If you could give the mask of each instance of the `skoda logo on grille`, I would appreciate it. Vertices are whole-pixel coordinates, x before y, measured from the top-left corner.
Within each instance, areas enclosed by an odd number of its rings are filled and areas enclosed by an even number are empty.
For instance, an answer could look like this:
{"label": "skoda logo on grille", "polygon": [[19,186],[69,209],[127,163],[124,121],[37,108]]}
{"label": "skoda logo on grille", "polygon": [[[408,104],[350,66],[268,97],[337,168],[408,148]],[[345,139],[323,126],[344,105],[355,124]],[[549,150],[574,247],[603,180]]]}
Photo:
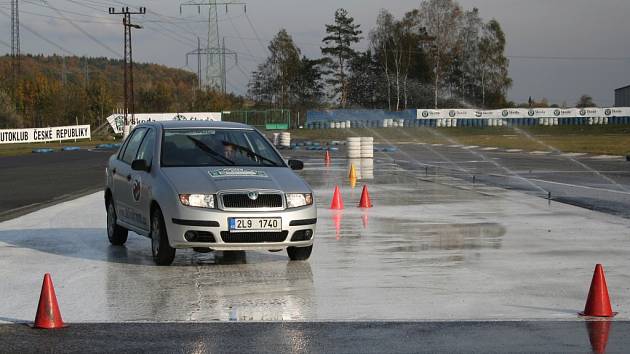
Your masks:
{"label": "skoda logo on grille", "polygon": [[259,193],[254,191],[251,191],[250,193],[249,191],[247,195],[250,200],[257,200],[259,196]]}

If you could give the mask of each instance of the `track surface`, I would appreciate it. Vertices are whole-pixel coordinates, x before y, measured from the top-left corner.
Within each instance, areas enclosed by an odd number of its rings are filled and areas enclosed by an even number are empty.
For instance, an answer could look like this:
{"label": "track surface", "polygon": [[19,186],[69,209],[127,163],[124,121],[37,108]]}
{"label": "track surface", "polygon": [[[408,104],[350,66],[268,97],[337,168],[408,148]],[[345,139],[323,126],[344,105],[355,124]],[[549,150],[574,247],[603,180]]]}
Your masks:
{"label": "track surface", "polygon": [[326,353],[413,353],[428,352],[473,353],[509,352],[516,353],[547,352],[596,353],[624,353],[630,345],[630,337],[626,335],[630,329],[630,322],[522,322],[335,322],[235,323],[138,323],[116,324],[112,323],[74,324],[65,329],[44,331],[32,329],[25,325],[0,325],[0,341],[4,343],[0,349],[2,353],[52,352],[83,353],[88,347],[100,352],[199,353],[203,352],[262,353],[288,353],[303,352]]}
{"label": "track surface", "polygon": [[35,154],[23,156],[7,157],[0,158],[0,217],[0,221],[9,219],[41,208],[54,203],[70,199],[102,189],[106,162],[113,151],[88,151],[84,150],[72,152],[58,152],[47,154]]}
{"label": "track surface", "polygon": [[[550,193],[553,200],[625,217],[630,217],[630,163],[619,159],[600,159],[589,156],[556,153],[548,154],[533,154],[525,152],[509,152],[504,149],[490,150],[451,145],[407,144],[399,145],[400,151],[387,154],[378,153],[376,157],[394,160],[405,169],[416,170],[419,174],[455,176],[472,182],[473,176],[477,182],[529,192],[544,197]],[[48,205],[99,190],[103,184],[103,170],[112,151],[79,151],[0,158],[1,171],[0,178],[0,221],[28,213]],[[314,153],[302,151],[292,151],[285,154],[301,157],[313,157]],[[341,151],[335,155],[344,155]]]}
{"label": "track surface", "polygon": [[[171,268],[152,267],[147,240],[134,235],[123,249],[110,246],[105,242],[101,196],[96,195],[54,207],[0,225],[0,261],[4,286],[0,286],[0,322],[20,323],[31,319],[43,271],[53,272],[61,305],[71,327],[56,331],[36,331],[23,324],[0,324],[0,352],[119,352],[402,352],[626,352],[630,345],[627,296],[623,284],[627,284],[627,220],[592,212],[515,193],[469,186],[471,176],[484,183],[522,190],[538,195],[551,191],[554,199],[572,197],[571,202],[622,216],[628,201],[624,191],[630,184],[626,161],[532,154],[441,146],[412,145],[390,155],[378,154],[374,170],[377,179],[368,182],[377,206],[365,213],[349,206],[359,197],[346,184],[342,188],[349,204],[342,214],[325,210],[331,188],[346,177],[345,161],[326,169],[314,162],[304,172],[322,202],[316,252],[310,262],[287,263],[284,254],[254,253],[233,261],[220,254],[202,256],[182,251]],[[84,152],[0,159],[3,215],[16,215],[79,193],[101,188],[104,163],[111,152]],[[620,322],[585,322],[574,315],[582,308],[594,262],[606,262],[613,303]],[[425,322],[208,322],[208,317],[231,320],[234,313],[239,321],[249,318],[330,319],[419,319]],[[431,322],[452,315],[454,322]],[[152,321],[140,323],[111,323],[120,321]],[[417,182],[412,176],[436,181]],[[501,318],[497,321],[476,321],[490,318]],[[506,318],[527,320],[502,321]]]}
{"label": "track surface", "polygon": [[601,156],[590,156],[581,154],[510,152],[503,149],[491,150],[487,148],[448,145],[409,144],[400,146],[400,151],[387,155],[407,170],[416,170],[420,176],[447,175],[453,176],[469,181],[472,185],[473,177],[476,182],[528,192],[543,197],[550,195],[552,200],[572,204],[586,208],[625,217],[630,217],[630,163],[620,158]]}

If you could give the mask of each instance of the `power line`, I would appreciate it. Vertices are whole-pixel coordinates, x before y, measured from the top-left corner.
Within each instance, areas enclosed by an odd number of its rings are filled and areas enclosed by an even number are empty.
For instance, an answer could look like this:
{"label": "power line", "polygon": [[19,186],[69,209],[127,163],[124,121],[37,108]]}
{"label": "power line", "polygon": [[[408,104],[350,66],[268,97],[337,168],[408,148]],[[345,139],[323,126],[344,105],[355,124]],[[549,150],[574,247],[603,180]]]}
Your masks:
{"label": "power line", "polygon": [[565,60],[586,61],[630,61],[630,57],[587,57],[565,56],[530,56],[510,55],[505,56],[511,59],[534,59],[539,60],[537,59],[546,60]]}
{"label": "power line", "polygon": [[[203,2],[196,2],[192,0],[180,4],[180,15],[182,12],[183,7],[196,6],[200,14],[201,12],[201,6],[208,7],[208,26],[207,45],[205,49],[198,48],[197,52],[204,52],[206,63],[205,71],[206,85],[204,86],[214,89],[218,89],[225,94],[226,90],[226,78],[225,55],[236,55],[235,52],[226,50],[225,45],[225,39],[221,40],[219,30],[218,9],[218,5],[225,6],[226,14],[230,5],[242,5],[245,13],[246,11],[246,4],[241,2],[228,1],[224,2],[219,2],[216,0],[206,0]],[[228,19],[233,23],[231,17]]]}
{"label": "power line", "polygon": [[[20,27],[25,29],[32,34],[49,44],[57,48],[66,53],[78,56],[78,55],[67,49],[58,44],[42,35],[28,26],[22,23]],[[10,15],[6,12],[0,9],[0,13],[8,17],[10,17]]]}
{"label": "power line", "polygon": [[245,14],[246,18],[257,40],[263,49],[264,52],[267,52],[268,48],[266,47],[265,46],[254,26],[251,20],[247,14],[246,12]]}
{"label": "power line", "polygon": [[19,32],[20,28],[19,21],[19,7],[18,0],[11,0],[11,46],[12,68],[12,80],[13,98],[16,103],[17,108],[17,87],[19,82],[20,68],[20,37]]}
{"label": "power line", "polygon": [[43,3],[62,17],[76,29],[82,33],[87,37],[116,56],[120,57],[120,53],[116,51],[95,37],[78,25],[71,20],[66,17],[63,13],[55,7],[49,4],[47,0],[42,0]]}
{"label": "power line", "polygon": [[247,45],[244,40],[241,39],[241,36],[239,31],[235,24],[231,19],[230,21],[231,25],[235,32],[237,36],[240,40],[248,54],[252,57],[254,57],[254,56]]}

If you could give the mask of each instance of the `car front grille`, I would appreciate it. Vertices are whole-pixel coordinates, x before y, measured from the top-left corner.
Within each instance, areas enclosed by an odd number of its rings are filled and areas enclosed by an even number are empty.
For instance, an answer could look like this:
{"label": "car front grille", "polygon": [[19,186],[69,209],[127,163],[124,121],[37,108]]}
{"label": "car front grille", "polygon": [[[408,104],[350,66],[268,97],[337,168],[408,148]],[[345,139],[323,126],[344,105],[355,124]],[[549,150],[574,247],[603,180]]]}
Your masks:
{"label": "car front grille", "polygon": [[250,199],[247,193],[234,193],[232,194],[226,194],[222,195],[223,206],[224,208],[239,209],[271,208],[282,208],[283,206],[282,194],[259,194],[255,200]]}
{"label": "car front grille", "polygon": [[224,231],[220,233],[224,243],[254,243],[277,242],[283,242],[286,240],[288,233],[287,231],[277,232],[231,232]]}

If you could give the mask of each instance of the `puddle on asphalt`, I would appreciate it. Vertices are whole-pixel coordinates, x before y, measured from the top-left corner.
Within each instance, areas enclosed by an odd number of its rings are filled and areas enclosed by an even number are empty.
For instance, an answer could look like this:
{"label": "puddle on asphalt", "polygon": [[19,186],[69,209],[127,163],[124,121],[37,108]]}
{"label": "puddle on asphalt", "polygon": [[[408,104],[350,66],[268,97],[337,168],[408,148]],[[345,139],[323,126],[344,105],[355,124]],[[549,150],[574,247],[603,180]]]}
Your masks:
{"label": "puddle on asphalt", "polygon": [[496,223],[429,224],[410,220],[404,220],[385,218],[379,218],[376,228],[372,233],[388,235],[388,239],[382,242],[387,245],[383,250],[389,252],[415,252],[431,250],[471,250],[488,248],[497,249],[501,248],[502,237],[506,231],[505,227]]}

